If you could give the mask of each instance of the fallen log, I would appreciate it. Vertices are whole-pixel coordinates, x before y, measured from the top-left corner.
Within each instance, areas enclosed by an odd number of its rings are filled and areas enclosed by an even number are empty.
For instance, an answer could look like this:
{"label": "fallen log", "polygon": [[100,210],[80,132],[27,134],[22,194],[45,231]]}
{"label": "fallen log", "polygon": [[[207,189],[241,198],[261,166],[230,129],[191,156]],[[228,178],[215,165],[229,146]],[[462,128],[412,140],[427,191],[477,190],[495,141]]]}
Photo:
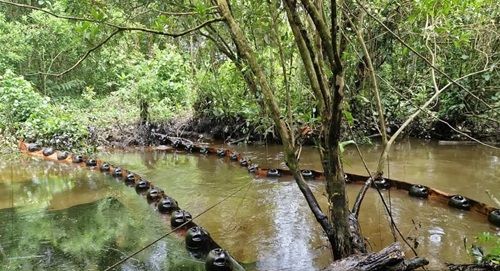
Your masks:
{"label": "fallen log", "polygon": [[356,254],[333,263],[323,271],[372,271],[385,270],[390,271],[395,270],[401,271],[414,270],[430,263],[426,259],[417,257],[409,260],[405,260],[405,255],[399,242],[396,242],[376,253],[362,254]]}

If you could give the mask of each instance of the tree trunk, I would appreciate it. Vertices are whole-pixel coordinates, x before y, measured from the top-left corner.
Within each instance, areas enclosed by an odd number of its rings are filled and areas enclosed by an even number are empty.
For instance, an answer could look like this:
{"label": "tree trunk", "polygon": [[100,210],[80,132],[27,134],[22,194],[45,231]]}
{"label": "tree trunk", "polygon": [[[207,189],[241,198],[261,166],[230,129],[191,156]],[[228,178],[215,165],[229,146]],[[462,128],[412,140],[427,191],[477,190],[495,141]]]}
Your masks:
{"label": "tree trunk", "polygon": [[[293,136],[291,136],[292,132],[281,117],[281,114],[274,95],[261,66],[258,63],[254,52],[240,27],[233,17],[228,4],[226,0],[217,0],[219,12],[224,18],[233,39],[241,56],[248,64],[252,72],[256,79],[255,82],[259,85],[259,89],[263,95],[268,114],[269,114],[278,130],[284,147],[285,159],[294,175],[297,183],[315,217],[327,235],[334,251],[339,248],[339,242],[336,240],[338,231],[334,230],[326,215],[322,211],[312,192],[304,181],[298,166],[298,160],[295,154],[295,144],[292,140]],[[340,248],[350,241],[347,239],[342,238],[342,242],[340,242]],[[339,252],[333,252],[338,258],[345,253]],[[347,225],[347,219],[343,222]],[[341,164],[337,163],[338,167]]]}
{"label": "tree trunk", "polygon": [[140,124],[142,125],[146,124],[149,120],[149,104],[147,101],[143,100],[142,99],[139,103],[140,115]]}
{"label": "tree trunk", "polygon": [[338,260],[354,253],[354,247],[351,241],[351,235],[349,229],[349,211],[346,196],[344,175],[340,159],[339,141],[340,141],[341,106],[343,95],[344,82],[343,73],[336,74],[335,83],[332,87],[334,93],[333,98],[332,114],[331,118],[324,118],[323,123],[322,137],[321,142],[320,154],[325,174],[331,222],[335,231],[335,246],[333,249],[334,259]]}

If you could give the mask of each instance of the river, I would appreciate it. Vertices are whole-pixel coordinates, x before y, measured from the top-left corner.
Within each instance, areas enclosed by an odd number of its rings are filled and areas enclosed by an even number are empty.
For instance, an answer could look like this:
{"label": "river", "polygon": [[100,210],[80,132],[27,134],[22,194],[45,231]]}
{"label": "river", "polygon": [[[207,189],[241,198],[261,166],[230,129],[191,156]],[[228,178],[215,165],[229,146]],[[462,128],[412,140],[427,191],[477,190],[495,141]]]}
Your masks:
{"label": "river", "polygon": [[[26,270],[40,262],[45,263],[50,255],[56,255],[50,264],[50,270],[64,270],[69,266],[84,270],[101,270],[121,255],[130,253],[162,234],[166,229],[161,220],[134,191],[111,177],[70,165],[60,164],[27,157],[5,160],[0,163],[0,263],[7,270]],[[214,156],[135,151],[100,152],[97,157],[140,174],[164,189],[167,194],[175,198],[181,207],[195,215],[223,199],[230,193],[244,186],[243,190],[197,219],[196,223],[207,229],[215,240],[250,270],[320,270],[332,261],[326,240],[295,183],[291,181],[253,177],[237,164]],[[427,185],[447,192],[460,194],[493,205],[492,200],[484,193],[487,188],[493,195],[500,196],[500,152],[477,145],[440,145],[436,142],[405,140],[394,145],[386,173],[391,178]],[[499,230],[474,213],[452,209],[438,203],[412,198],[400,191],[383,192],[390,205],[396,225],[411,245],[418,243],[416,252],[430,260],[430,269],[442,269],[445,262],[464,263],[472,261],[463,243],[469,248],[483,231],[500,235]],[[197,270],[202,264],[184,254],[180,241],[175,236],[138,255],[135,264],[129,264],[126,270],[156,270],[171,267],[177,270]],[[382,203],[377,193],[370,189],[363,203],[360,216],[362,230],[372,250],[379,250],[394,241]],[[279,146],[264,146],[242,145],[231,147],[260,164],[272,167],[282,167],[282,154]],[[354,147],[348,146],[342,158],[347,172],[367,175]],[[300,160],[304,168],[321,169],[317,151],[312,147],[305,147]],[[371,170],[375,168],[381,147],[375,144],[360,148]],[[308,182],[323,208],[327,208],[324,185],[320,180]],[[351,204],[359,190],[360,185],[348,185],[348,194]],[[39,220],[47,221],[30,227],[25,225]],[[85,245],[98,238],[92,249]],[[121,230],[108,231],[104,228],[112,226]],[[109,216],[110,222],[103,222],[102,216]],[[111,236],[101,241],[97,236]],[[21,265],[28,258],[30,265]],[[408,257],[413,254],[406,248]]]}

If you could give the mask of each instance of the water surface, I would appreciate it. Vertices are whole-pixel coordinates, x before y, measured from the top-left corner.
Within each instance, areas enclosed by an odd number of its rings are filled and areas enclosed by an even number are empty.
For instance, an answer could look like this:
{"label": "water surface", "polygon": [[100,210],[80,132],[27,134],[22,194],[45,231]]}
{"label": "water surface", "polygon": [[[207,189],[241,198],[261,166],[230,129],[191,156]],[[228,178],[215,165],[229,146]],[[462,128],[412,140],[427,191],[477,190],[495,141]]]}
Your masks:
{"label": "water surface", "polygon": [[[196,222],[206,228],[217,242],[238,260],[246,264],[249,270],[319,270],[328,265],[331,259],[326,240],[294,182],[253,177],[236,163],[210,156],[133,151],[125,152],[101,153],[98,157],[136,172],[163,188],[167,194],[175,198],[183,208],[196,215],[222,200],[235,190],[243,188],[240,192],[198,218]],[[69,207],[86,203],[94,203],[111,196],[123,204],[130,214],[152,212],[133,191],[118,183],[114,179],[67,165],[63,165],[30,159],[22,159],[13,169],[3,165],[0,177],[0,195],[16,195],[0,198],[0,208],[58,210],[65,210]],[[442,146],[433,142],[405,141],[396,145],[390,156],[388,175],[392,178],[423,184],[454,193],[459,193],[493,205],[484,192],[486,188],[495,195],[500,196],[499,152],[477,146]],[[481,232],[500,233],[498,229],[486,222],[484,218],[469,212],[450,209],[440,204],[408,197],[405,193],[398,191],[384,192],[385,199],[390,202],[394,218],[404,236],[418,242],[417,252],[430,260],[432,269],[442,269],[444,262],[466,263],[471,260],[463,245],[466,237],[468,247]],[[362,206],[360,222],[364,234],[373,250],[379,250],[394,241],[383,206],[378,195],[370,190]],[[262,165],[282,167],[282,156],[279,146],[232,146]],[[343,160],[348,172],[366,174],[353,147],[347,148]],[[315,148],[304,148],[301,162],[305,168],[322,169]],[[374,170],[381,146],[363,146],[362,152],[370,168]],[[327,205],[323,183],[318,181],[308,182],[325,210]],[[354,200],[360,186],[350,185],[348,189],[349,199]],[[158,253],[145,253],[144,260],[159,257]],[[153,237],[149,230],[145,228],[143,235]],[[4,236],[0,236],[0,240],[10,240]],[[50,178],[54,173],[61,178]],[[28,163],[33,169],[21,163]]]}
{"label": "water surface", "polygon": [[[124,257],[144,247],[170,229],[135,191],[126,187],[122,184],[109,176],[68,165],[23,157],[19,159],[2,163],[0,185],[0,270],[103,270]],[[204,263],[188,255],[181,237],[173,234],[155,244],[123,264],[119,270],[204,270]]]}

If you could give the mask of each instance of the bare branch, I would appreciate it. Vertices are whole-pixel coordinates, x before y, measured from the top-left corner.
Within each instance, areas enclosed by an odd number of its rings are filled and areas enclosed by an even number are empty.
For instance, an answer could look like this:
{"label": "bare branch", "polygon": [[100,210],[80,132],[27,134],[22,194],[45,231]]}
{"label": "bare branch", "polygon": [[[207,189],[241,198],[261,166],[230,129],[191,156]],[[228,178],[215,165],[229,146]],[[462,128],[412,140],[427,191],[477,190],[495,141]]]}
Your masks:
{"label": "bare branch", "polygon": [[[188,11],[184,12],[176,11],[164,11],[152,8],[151,9],[151,10],[159,13],[164,15],[171,16],[186,16],[195,15],[199,15],[202,13],[195,11]],[[215,6],[211,6],[213,7],[209,7],[208,10],[213,10],[204,14],[215,14],[217,13],[216,9],[217,7]]]}
{"label": "bare branch", "polygon": [[60,15],[42,8],[37,7],[29,5],[10,2],[11,1],[0,0],[0,3],[2,3],[19,7],[24,8],[40,11],[50,15],[57,18],[65,19],[75,21],[83,21],[92,23],[105,25],[123,31],[139,31],[154,34],[173,37],[177,37],[189,34],[206,26],[212,23],[223,21],[223,18],[216,18],[208,20],[192,28],[176,33],[171,33],[147,28],[130,26],[125,26],[119,25],[105,21],[101,21],[92,19],[65,15]]}
{"label": "bare branch", "polygon": [[147,28],[137,27],[116,26],[116,28],[118,28],[124,31],[139,31],[154,34],[172,37],[174,37],[174,38],[186,35],[196,31],[206,26],[216,22],[220,22],[224,20],[225,19],[219,18],[215,18],[206,21],[196,26],[177,33],[171,33]]}
{"label": "bare branch", "polygon": [[123,31],[124,30],[118,29],[117,29],[107,37],[96,45],[90,49],[75,63],[69,68],[59,73],[48,73],[40,72],[35,74],[38,74],[59,77],[60,77],[70,72],[76,68],[78,66],[94,51],[98,49],[110,40],[112,39],[112,37],[119,33]]}
{"label": "bare branch", "polygon": [[[500,149],[500,148],[490,145],[479,140],[457,129],[451,125],[447,122],[435,116],[426,108],[432,101],[438,97],[438,95],[451,85],[451,83],[446,85],[438,91],[422,106],[416,105],[397,91],[396,91],[392,85],[381,77],[377,76],[382,80],[388,85],[390,89],[394,91],[403,98],[413,104],[417,109],[402,125],[391,137],[386,148],[382,154],[382,155],[387,155],[387,153],[385,154],[386,150],[389,151],[390,147],[396,138],[411,121],[422,111],[428,113],[432,118],[441,122],[448,126],[451,129],[460,134],[465,136],[470,139],[482,145],[495,149]],[[484,72],[491,70],[491,68],[487,68],[480,71],[478,71],[462,76],[454,81],[459,81],[468,77]]]}
{"label": "bare branch", "polygon": [[358,5],[372,18],[379,24],[384,28],[394,37],[402,44],[416,55],[421,59],[433,69],[442,75],[448,80],[463,90],[490,109],[493,109],[492,106],[487,103],[476,95],[471,92],[465,87],[459,83],[446,73],[437,67],[433,65],[430,61],[408,44],[398,35],[394,32],[386,25],[379,19],[368,11],[366,7],[362,4],[361,4],[359,0],[355,0]]}

